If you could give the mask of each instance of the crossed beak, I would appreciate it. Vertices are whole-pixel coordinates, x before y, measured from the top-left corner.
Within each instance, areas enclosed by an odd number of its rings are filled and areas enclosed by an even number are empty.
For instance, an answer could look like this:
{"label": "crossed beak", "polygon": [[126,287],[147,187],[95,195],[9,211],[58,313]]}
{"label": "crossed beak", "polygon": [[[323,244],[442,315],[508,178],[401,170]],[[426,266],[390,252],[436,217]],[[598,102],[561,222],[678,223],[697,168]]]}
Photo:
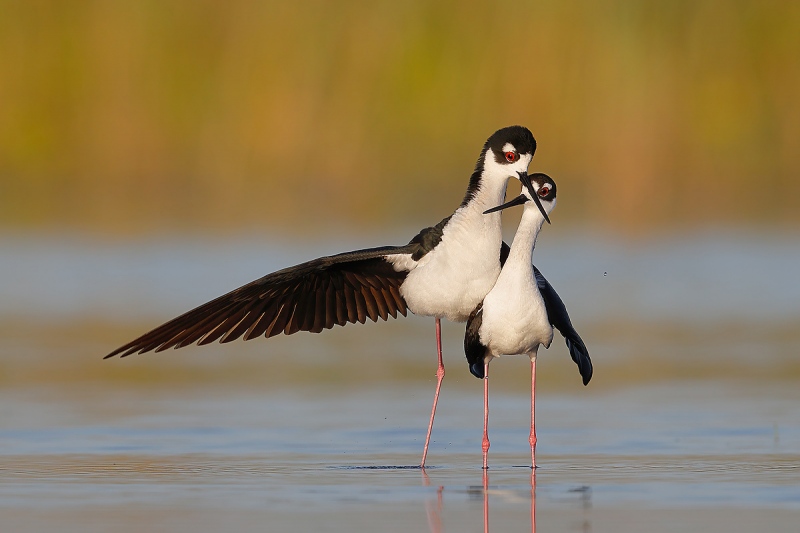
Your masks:
{"label": "crossed beak", "polygon": [[[528,191],[531,197],[547,222],[551,223],[547,213],[542,205],[530,179],[526,172],[518,172],[519,178],[523,185]],[[505,209],[514,206],[526,203],[530,199],[523,193],[517,197],[501,205],[485,211],[484,214],[487,214]]]}

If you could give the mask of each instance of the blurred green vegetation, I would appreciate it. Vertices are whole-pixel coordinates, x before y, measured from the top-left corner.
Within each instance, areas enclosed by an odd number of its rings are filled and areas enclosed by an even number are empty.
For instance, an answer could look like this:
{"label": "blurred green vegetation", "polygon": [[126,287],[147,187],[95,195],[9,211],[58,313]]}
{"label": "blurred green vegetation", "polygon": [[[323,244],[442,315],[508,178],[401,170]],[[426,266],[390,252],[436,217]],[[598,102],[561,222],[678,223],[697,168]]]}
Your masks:
{"label": "blurred green vegetation", "polygon": [[457,206],[482,143],[496,128],[517,123],[530,127],[540,144],[532,168],[557,178],[562,195],[557,220],[627,229],[655,227],[678,220],[684,225],[730,223],[796,224],[800,218],[800,1],[705,0],[480,2],[476,0],[340,2],[320,1],[268,2],[192,0],[73,1],[0,1],[0,228],[67,228],[114,233],[164,230],[265,228],[281,220],[279,231],[312,230],[324,224],[433,223]]}
{"label": "blurred green vegetation", "polygon": [[[101,360],[101,356],[127,339],[153,325],[150,321],[131,325],[112,324],[97,316],[56,323],[41,323],[22,320],[0,320],[0,388],[41,386],[51,390],[78,385],[161,388],[214,386],[261,390],[311,385],[315,388],[349,388],[373,384],[428,382],[435,385],[435,353],[431,364],[432,331],[428,320],[415,319],[334,329],[319,335],[276,336],[267,342],[263,339],[134,355],[123,359]],[[797,382],[800,377],[800,360],[796,357],[800,331],[794,322],[766,325],[735,321],[693,327],[685,323],[610,320],[581,326],[581,334],[591,341],[591,352],[597,369],[588,390],[596,392],[685,381],[711,381],[756,384]],[[545,376],[537,386],[544,390],[579,394],[583,390],[577,370],[559,337],[550,349],[539,353],[538,365]],[[463,324],[444,323],[443,330],[448,388],[476,389],[477,380],[469,374],[459,349],[463,335]],[[493,364],[492,373],[505,390],[524,394],[530,387],[528,360],[522,357],[505,357]],[[752,352],[741,347],[755,346]]]}

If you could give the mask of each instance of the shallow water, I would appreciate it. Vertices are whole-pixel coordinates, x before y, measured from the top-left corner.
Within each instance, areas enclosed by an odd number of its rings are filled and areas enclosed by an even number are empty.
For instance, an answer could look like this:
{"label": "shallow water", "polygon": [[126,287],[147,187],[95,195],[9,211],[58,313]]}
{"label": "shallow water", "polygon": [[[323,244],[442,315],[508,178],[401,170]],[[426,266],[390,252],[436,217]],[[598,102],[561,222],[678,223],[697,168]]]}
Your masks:
{"label": "shallow water", "polygon": [[[533,522],[540,531],[796,531],[800,515],[800,333],[800,285],[794,282],[800,247],[794,238],[711,236],[638,245],[595,246],[569,237],[540,242],[538,250],[549,250],[540,266],[563,295],[594,357],[594,381],[584,388],[560,340],[540,356],[537,404],[538,467],[533,479],[529,465],[527,363],[518,357],[492,364],[489,469],[486,479],[480,467],[482,383],[469,375],[460,348],[463,326],[447,324],[444,330],[447,370],[426,471],[417,468],[435,380],[432,323],[418,317],[327,332],[102,361],[101,356],[147,327],[263,273],[310,257],[314,252],[272,244],[171,242],[112,245],[75,239],[15,238],[0,242],[0,291],[0,519],[4,530],[117,531],[151,530],[322,531],[529,531]],[[334,250],[351,248],[354,243],[326,243]]]}
{"label": "shallow water", "polygon": [[[430,392],[427,387],[320,391],[308,388],[259,393],[230,390],[163,390],[137,398],[136,391],[85,390],[61,395],[50,392],[5,392],[0,402],[18,418],[5,416],[0,438],[0,509],[4,523],[42,529],[79,530],[90,525],[124,530],[159,526],[208,530],[226,526],[242,530],[346,531],[359,524],[386,531],[482,530],[486,500],[490,530],[529,530],[532,499],[524,394],[497,394],[491,398],[490,467],[485,493],[480,465],[481,397],[478,381],[474,391],[445,389],[426,472],[417,469]],[[551,526],[568,531],[634,530],[662,515],[672,527],[678,524],[721,530],[745,531],[757,515],[773,531],[793,531],[800,516],[800,392],[797,387],[757,388],[709,384],[665,384],[657,387],[587,395],[542,394],[539,399],[535,513],[540,532]],[[650,524],[648,530],[668,529]]]}

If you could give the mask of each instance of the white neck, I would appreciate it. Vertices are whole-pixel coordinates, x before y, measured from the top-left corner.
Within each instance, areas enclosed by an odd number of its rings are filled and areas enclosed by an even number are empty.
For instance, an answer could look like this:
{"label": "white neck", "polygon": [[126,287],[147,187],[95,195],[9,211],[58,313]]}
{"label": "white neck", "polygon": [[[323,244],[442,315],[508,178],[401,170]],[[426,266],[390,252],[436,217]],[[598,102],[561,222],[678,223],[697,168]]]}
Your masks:
{"label": "white neck", "polygon": [[510,253],[504,268],[504,271],[510,267],[511,269],[522,268],[531,271],[532,258],[536,240],[544,222],[544,218],[538,208],[531,202],[526,204],[520,223],[512,243]]}
{"label": "white neck", "polygon": [[480,221],[481,225],[487,228],[495,228],[500,236],[501,212],[496,212],[484,215],[484,211],[500,205],[504,202],[509,176],[505,173],[494,172],[485,169],[480,184],[473,196],[467,204],[457,209],[453,216],[458,218],[462,217]]}

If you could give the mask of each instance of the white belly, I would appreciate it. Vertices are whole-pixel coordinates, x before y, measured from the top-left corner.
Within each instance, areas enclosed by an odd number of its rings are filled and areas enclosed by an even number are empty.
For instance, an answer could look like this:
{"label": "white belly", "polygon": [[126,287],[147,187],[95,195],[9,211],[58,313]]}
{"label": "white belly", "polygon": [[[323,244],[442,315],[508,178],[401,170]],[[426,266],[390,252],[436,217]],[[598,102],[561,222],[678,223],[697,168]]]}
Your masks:
{"label": "white belly", "polygon": [[499,251],[492,265],[489,261],[465,263],[453,261],[444,254],[437,254],[436,250],[428,254],[433,257],[426,264],[420,265],[409,273],[400,291],[412,312],[419,315],[442,317],[452,321],[461,322],[466,321],[470,314],[490,290],[500,272]]}
{"label": "white belly", "polygon": [[553,337],[553,330],[549,322],[542,297],[535,285],[535,281],[527,280],[523,283],[503,284],[500,279],[497,284],[484,300],[481,326],[479,333],[481,342],[493,356],[525,354],[535,355],[540,345],[549,346]]}

